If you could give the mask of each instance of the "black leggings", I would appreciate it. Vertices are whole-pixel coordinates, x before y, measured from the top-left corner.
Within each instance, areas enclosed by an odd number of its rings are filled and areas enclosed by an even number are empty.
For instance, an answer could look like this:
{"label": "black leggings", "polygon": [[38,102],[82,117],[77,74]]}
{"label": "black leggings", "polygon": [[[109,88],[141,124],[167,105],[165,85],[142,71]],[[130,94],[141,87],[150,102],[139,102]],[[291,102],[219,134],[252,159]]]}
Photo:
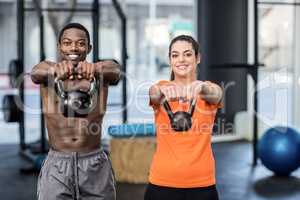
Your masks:
{"label": "black leggings", "polygon": [[217,190],[215,185],[206,187],[190,188],[175,188],[160,186],[154,185],[150,183],[149,183],[146,190],[144,198],[144,200],[219,200]]}

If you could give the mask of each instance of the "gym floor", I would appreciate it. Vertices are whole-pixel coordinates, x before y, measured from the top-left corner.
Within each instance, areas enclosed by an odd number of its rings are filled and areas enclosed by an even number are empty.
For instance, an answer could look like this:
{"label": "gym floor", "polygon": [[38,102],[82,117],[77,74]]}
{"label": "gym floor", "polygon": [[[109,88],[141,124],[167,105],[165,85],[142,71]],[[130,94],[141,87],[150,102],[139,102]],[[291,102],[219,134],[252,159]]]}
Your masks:
{"label": "gym floor", "polygon": [[[276,177],[269,171],[259,163],[255,169],[251,167],[252,158],[251,149],[251,144],[242,140],[237,142],[230,142],[213,144],[217,169],[217,186],[221,200],[263,200],[267,199],[282,200],[296,200],[300,199],[300,168],[289,177]],[[36,199],[36,188],[37,174],[32,174],[24,175],[19,172],[20,168],[25,167],[29,164],[18,156],[18,150],[16,145],[0,145],[0,193],[1,199],[8,200],[32,200]],[[121,183],[117,184],[117,200],[142,200],[146,185],[141,184],[137,185]]]}

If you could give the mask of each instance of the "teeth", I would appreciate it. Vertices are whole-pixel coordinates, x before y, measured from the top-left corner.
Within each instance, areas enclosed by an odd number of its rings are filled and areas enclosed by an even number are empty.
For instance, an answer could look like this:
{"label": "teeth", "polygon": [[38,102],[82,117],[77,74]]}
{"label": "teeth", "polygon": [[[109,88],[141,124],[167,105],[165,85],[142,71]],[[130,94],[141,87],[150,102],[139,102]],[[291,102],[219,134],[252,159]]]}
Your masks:
{"label": "teeth", "polygon": [[78,55],[71,54],[70,56],[69,54],[69,56],[72,60],[78,58]]}
{"label": "teeth", "polygon": [[183,65],[178,66],[179,69],[184,69],[188,67],[184,65]]}

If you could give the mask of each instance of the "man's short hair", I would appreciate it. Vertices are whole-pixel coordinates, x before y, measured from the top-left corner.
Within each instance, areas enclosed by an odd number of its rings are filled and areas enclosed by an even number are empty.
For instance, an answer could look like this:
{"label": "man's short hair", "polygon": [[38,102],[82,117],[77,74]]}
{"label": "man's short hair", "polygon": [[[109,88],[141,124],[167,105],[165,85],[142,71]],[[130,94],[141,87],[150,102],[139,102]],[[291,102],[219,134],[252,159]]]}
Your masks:
{"label": "man's short hair", "polygon": [[88,40],[88,44],[90,45],[90,36],[88,31],[82,24],[78,23],[70,23],[66,25],[61,29],[61,30],[59,34],[58,40],[59,44],[61,43],[61,39],[63,34],[65,30],[69,29],[74,28],[84,31],[86,35]]}

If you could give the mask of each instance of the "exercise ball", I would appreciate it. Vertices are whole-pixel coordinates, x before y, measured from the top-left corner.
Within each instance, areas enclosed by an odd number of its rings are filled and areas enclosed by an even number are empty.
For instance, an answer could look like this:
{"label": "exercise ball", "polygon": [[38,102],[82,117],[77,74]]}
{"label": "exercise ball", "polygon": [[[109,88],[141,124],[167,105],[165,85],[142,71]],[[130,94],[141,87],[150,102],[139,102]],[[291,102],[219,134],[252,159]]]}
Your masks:
{"label": "exercise ball", "polygon": [[281,127],[277,126],[279,127],[274,127],[269,129],[265,132],[261,138],[258,143],[258,155],[263,165],[267,168],[275,173],[275,175],[284,176],[288,176],[292,172],[297,169],[300,165],[300,136],[298,132],[294,129],[289,127]]}

